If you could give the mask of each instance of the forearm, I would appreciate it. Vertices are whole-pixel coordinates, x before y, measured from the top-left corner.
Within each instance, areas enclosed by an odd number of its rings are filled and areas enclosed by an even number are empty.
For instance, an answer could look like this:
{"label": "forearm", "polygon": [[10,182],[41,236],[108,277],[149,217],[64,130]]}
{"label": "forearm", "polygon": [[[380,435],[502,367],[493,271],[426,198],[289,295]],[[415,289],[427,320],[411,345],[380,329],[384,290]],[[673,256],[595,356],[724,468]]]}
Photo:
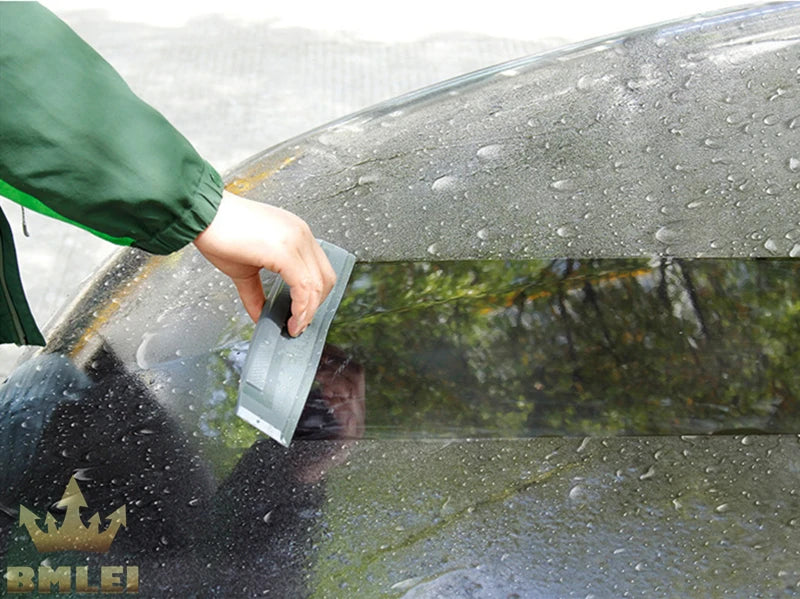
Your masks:
{"label": "forearm", "polygon": [[0,177],[6,184],[6,195],[37,211],[52,211],[64,220],[80,224],[117,242],[130,243],[156,253],[167,253],[181,247],[206,228],[215,215],[222,192],[222,182],[219,176],[160,114],[137,97],[111,66],[52,13],[34,3],[0,3]]}

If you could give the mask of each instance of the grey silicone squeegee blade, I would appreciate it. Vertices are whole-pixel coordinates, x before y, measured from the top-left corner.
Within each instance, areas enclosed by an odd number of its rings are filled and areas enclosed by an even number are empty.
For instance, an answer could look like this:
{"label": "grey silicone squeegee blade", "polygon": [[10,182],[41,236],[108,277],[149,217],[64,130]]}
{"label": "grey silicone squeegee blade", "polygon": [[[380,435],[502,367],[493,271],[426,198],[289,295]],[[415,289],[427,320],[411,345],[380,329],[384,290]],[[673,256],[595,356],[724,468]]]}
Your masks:
{"label": "grey silicone squeegee blade", "polygon": [[290,315],[290,298],[288,286],[278,276],[270,291],[253,335],[241,377],[236,414],[286,447],[290,443],[314,380],[329,328],[343,295],[355,262],[355,256],[335,245],[321,241],[322,246],[337,276],[336,284],[315,315],[310,325],[299,337],[291,338],[286,331],[286,323]]}

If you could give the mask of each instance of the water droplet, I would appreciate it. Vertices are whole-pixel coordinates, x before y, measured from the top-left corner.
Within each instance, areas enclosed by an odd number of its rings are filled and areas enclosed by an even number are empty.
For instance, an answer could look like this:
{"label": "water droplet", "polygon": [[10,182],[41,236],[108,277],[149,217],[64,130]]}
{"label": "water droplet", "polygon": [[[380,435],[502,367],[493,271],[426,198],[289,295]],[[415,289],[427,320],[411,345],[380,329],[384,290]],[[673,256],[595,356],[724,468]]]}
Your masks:
{"label": "water droplet", "polygon": [[580,485],[574,485],[569,492],[569,498],[573,500],[578,500],[582,498],[584,494],[584,488]]}
{"label": "water droplet", "polygon": [[790,171],[795,172],[796,172],[800,171],[800,159],[799,159],[795,157],[790,157],[788,161],[788,166]]}
{"label": "water droplet", "polygon": [[693,209],[698,208],[704,205],[704,202],[701,200],[694,200],[696,201],[689,202],[686,207],[690,209]]}
{"label": "water droplet", "polygon": [[797,258],[800,257],[800,244],[795,243],[789,252],[789,256],[793,258]]}
{"label": "water droplet", "polygon": [[647,566],[644,562],[638,562],[634,567],[635,571],[640,572],[645,570]]}
{"label": "water droplet", "polygon": [[723,503],[717,506],[716,505],[715,511],[718,513],[724,513],[728,511],[729,511],[730,507],[728,503]]}
{"label": "water droplet", "polygon": [[774,92],[769,96],[769,101],[773,101],[786,93],[786,90],[780,87],[779,87],[774,90]]}
{"label": "water droplet", "polygon": [[588,75],[582,75],[578,80],[576,84],[576,88],[580,91],[585,91],[589,89],[593,86],[594,81],[592,77]]}
{"label": "water droplet", "polygon": [[550,187],[558,191],[572,191],[576,189],[575,183],[571,180],[567,179],[557,180],[550,184]]}
{"label": "water droplet", "polygon": [[703,146],[713,149],[717,149],[721,147],[721,142],[719,138],[711,137],[707,137],[703,142]]}
{"label": "water droplet", "polygon": [[768,114],[770,115],[766,115],[763,119],[763,123],[767,125],[773,125],[779,122],[779,120],[780,120],[778,116],[774,114]]}
{"label": "water droplet", "polygon": [[479,239],[484,240],[488,239],[489,235],[489,234],[488,230],[484,228],[485,229],[480,229],[476,234]]}
{"label": "water droplet", "polygon": [[438,253],[439,249],[437,243],[432,243],[434,244],[429,245],[427,249],[428,253],[435,256],[439,254]]}
{"label": "water droplet", "polygon": [[646,480],[652,478],[655,474],[655,468],[651,465],[646,472],[639,476],[639,480]]}
{"label": "water droplet", "polygon": [[477,152],[477,156],[484,160],[491,160],[499,158],[502,154],[502,145],[496,144],[491,144],[480,148]]}
{"label": "water droplet", "polygon": [[451,189],[455,186],[458,180],[456,177],[449,175],[445,175],[434,180],[431,186],[431,190],[437,191]]}
{"label": "water droplet", "polygon": [[765,241],[764,245],[765,249],[774,254],[778,253],[779,249],[776,243],[772,238],[769,238]]}
{"label": "water droplet", "polygon": [[357,181],[359,185],[366,185],[377,182],[380,178],[377,173],[368,173],[370,174],[360,175]]}
{"label": "water droplet", "polygon": [[658,241],[666,245],[678,243],[682,240],[682,236],[679,232],[669,228],[665,226],[662,226],[656,231],[655,236]]}
{"label": "water droplet", "polygon": [[556,229],[556,234],[560,237],[565,238],[574,237],[574,232],[569,225],[564,225]]}

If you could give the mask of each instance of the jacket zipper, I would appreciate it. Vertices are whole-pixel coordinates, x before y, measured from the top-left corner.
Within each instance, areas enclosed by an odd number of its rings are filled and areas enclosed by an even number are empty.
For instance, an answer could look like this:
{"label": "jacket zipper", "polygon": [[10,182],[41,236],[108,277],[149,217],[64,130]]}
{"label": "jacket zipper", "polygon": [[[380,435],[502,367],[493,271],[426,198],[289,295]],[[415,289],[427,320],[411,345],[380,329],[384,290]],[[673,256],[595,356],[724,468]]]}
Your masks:
{"label": "jacket zipper", "polygon": [[13,324],[17,334],[18,342],[22,344],[26,343],[26,337],[11,297],[7,284],[5,276],[4,267],[2,243],[0,243],[0,285],[2,288],[3,296],[11,314]]}

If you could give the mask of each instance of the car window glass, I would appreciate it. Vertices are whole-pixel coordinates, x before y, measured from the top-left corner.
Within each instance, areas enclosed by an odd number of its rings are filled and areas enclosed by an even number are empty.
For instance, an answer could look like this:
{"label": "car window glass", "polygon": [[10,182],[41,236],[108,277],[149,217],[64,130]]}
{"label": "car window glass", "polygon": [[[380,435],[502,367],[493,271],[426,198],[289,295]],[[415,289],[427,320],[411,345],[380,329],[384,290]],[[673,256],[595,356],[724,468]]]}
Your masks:
{"label": "car window glass", "polygon": [[448,436],[629,435],[711,433],[740,430],[797,432],[799,406],[791,391],[799,381],[792,360],[799,296],[796,261],[712,259],[684,260],[561,260],[543,261],[478,261],[363,264],[358,267],[328,340],[364,368],[366,380],[367,436]]}

